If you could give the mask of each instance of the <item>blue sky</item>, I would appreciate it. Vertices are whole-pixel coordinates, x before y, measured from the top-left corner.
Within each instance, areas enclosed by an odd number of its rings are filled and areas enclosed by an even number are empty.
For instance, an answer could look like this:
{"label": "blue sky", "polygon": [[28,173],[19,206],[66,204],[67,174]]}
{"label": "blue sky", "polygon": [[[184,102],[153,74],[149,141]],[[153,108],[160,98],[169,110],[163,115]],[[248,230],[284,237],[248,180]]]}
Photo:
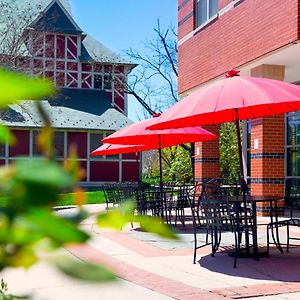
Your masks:
{"label": "blue sky", "polygon": [[[70,0],[75,20],[82,29],[92,35],[110,49],[120,54],[123,51],[132,47],[142,52],[146,51],[143,46],[143,42],[154,37],[154,33],[153,29],[156,25],[159,17],[162,28],[166,27],[171,24],[175,26],[177,22],[177,0]],[[136,102],[129,98],[130,104],[129,116],[134,119],[136,118]]]}

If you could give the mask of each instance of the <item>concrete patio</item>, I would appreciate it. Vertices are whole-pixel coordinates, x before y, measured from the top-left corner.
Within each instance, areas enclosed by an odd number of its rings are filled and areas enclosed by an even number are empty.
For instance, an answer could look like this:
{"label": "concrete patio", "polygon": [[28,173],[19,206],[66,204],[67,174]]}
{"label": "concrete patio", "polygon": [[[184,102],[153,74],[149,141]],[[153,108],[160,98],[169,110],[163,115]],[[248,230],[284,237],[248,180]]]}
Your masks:
{"label": "concrete patio", "polygon": [[[233,269],[233,258],[226,252],[233,242],[233,233],[225,233],[220,250],[215,257],[210,257],[210,247],[205,247],[197,251],[197,264],[192,264],[193,235],[189,225],[185,230],[181,227],[179,231],[181,241],[171,241],[162,239],[152,234],[143,232],[136,227],[129,226],[118,232],[105,229],[99,229],[95,224],[93,215],[82,224],[82,228],[91,233],[93,238],[87,245],[79,246],[75,245],[67,248],[66,253],[87,261],[101,263],[111,268],[121,278],[117,283],[109,284],[88,284],[69,279],[60,274],[50,266],[42,262],[28,271],[20,270],[7,270],[3,276],[8,283],[11,292],[22,293],[32,293],[35,299],[70,299],[74,300],[79,299],[239,299],[243,298],[268,299],[300,299],[300,248],[291,248],[289,253],[281,253],[273,247],[269,258],[262,258],[258,261],[251,259],[238,259],[238,267]],[[266,233],[266,226],[259,226],[259,245],[265,245]],[[104,209],[104,205],[91,205],[87,207],[93,214]],[[259,218],[259,223],[263,224],[267,222],[269,218]],[[71,210],[65,210],[60,212],[66,214]],[[297,228],[292,230],[297,234]],[[203,242],[206,237],[203,232]]]}

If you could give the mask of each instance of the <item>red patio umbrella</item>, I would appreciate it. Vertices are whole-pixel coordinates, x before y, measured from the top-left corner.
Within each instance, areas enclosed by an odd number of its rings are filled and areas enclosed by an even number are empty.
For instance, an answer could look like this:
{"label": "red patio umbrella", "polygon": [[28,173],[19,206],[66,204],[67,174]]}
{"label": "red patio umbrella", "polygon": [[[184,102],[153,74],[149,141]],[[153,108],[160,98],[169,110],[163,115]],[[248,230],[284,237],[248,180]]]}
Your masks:
{"label": "red patio umbrella", "polygon": [[[92,152],[91,153],[92,156],[101,156],[110,155],[123,154],[136,152],[137,153],[143,151],[149,150],[149,146],[143,145],[130,145],[112,144],[104,144]],[[138,164],[138,155],[136,155],[137,166]],[[140,178],[140,171],[138,168],[139,172],[139,180]]]}
{"label": "red patio umbrella", "polygon": [[217,138],[216,135],[200,127],[189,127],[174,129],[162,130],[158,130],[150,131],[145,128],[154,124],[159,120],[160,114],[156,114],[153,118],[142,121],[128,126],[122,129],[103,139],[102,141],[106,143],[130,145],[143,144],[149,147],[147,150],[159,149],[160,181],[160,185],[161,197],[163,191],[162,172],[162,168],[161,149],[163,148],[186,143],[200,141],[207,141],[212,140]]}
{"label": "red patio umbrella", "polygon": [[180,128],[186,126],[199,126],[211,124],[217,124],[234,121],[236,124],[238,143],[240,166],[240,172],[242,188],[244,192],[246,188],[243,171],[241,142],[239,126],[239,120],[244,120],[300,110],[300,87],[292,84],[276,80],[262,78],[239,76],[239,71],[231,70],[224,79],[220,80],[189,95],[162,114],[158,121],[146,128],[153,130],[172,128]]}
{"label": "red patio umbrella", "polygon": [[135,152],[139,152],[149,150],[149,146],[143,145],[130,145],[112,144],[104,144],[92,152],[91,151],[91,155],[95,156],[123,154]]}

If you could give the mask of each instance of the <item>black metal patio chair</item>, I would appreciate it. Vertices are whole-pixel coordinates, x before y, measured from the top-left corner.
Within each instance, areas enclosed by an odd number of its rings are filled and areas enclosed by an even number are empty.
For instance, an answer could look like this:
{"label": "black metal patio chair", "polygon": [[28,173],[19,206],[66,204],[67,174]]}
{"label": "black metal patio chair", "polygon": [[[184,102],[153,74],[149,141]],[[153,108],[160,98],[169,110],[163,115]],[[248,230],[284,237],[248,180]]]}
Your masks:
{"label": "black metal patio chair", "polygon": [[[194,263],[196,263],[196,251],[200,248],[209,245],[211,245],[212,250],[210,255],[214,256],[220,245],[223,232],[234,232],[234,267],[236,267],[238,254],[241,250],[242,234],[246,232],[249,233],[253,232],[253,226],[251,213],[251,209],[248,207],[244,207],[243,203],[239,201],[231,201],[239,195],[235,195],[231,188],[227,186],[226,188],[210,183],[203,183],[200,197],[198,201],[198,206],[191,204],[191,208],[192,212],[194,229]],[[197,235],[200,229],[198,217],[200,214],[202,219],[202,225],[205,225],[206,231],[206,240],[205,244],[199,246]],[[210,243],[208,240],[210,235]]]}
{"label": "black metal patio chair", "polygon": [[[300,237],[290,236],[290,227],[300,227],[300,218],[299,214],[300,210],[300,197],[292,196],[285,196],[285,204],[289,209],[289,217],[286,219],[274,222],[273,220],[273,216],[271,216],[271,222],[267,226],[267,251],[269,255],[269,244],[275,244],[278,249],[283,253],[282,245],[286,245],[286,251],[289,252],[290,246],[300,246],[298,245],[291,245],[290,242],[292,240],[296,240],[300,241]],[[286,227],[286,243],[282,243],[279,238],[278,230],[282,227]],[[273,242],[270,241],[270,232],[272,237]],[[298,210],[298,216],[295,215]]]}

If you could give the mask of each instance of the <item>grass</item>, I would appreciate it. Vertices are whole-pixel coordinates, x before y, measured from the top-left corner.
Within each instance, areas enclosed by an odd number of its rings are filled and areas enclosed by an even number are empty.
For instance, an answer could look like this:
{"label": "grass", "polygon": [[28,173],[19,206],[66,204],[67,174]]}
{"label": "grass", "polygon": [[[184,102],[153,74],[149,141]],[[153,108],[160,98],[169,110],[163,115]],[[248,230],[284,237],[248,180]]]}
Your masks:
{"label": "grass", "polygon": [[[96,191],[92,192],[86,192],[86,200],[85,204],[98,204],[105,203],[105,196],[103,191]],[[74,200],[74,194],[72,193],[67,193],[65,194],[61,194],[61,196],[57,203],[56,202],[55,206],[70,206],[75,205]],[[7,206],[8,198],[6,197],[0,197],[0,207],[3,207]]]}
{"label": "grass", "polygon": [[[105,203],[105,196],[103,191],[95,191],[91,192],[87,192],[85,193],[86,197],[86,201],[85,204],[98,204]],[[57,203],[57,206],[66,206],[75,205],[74,202],[74,194],[72,193],[68,193],[66,194],[62,194],[60,199]]]}

